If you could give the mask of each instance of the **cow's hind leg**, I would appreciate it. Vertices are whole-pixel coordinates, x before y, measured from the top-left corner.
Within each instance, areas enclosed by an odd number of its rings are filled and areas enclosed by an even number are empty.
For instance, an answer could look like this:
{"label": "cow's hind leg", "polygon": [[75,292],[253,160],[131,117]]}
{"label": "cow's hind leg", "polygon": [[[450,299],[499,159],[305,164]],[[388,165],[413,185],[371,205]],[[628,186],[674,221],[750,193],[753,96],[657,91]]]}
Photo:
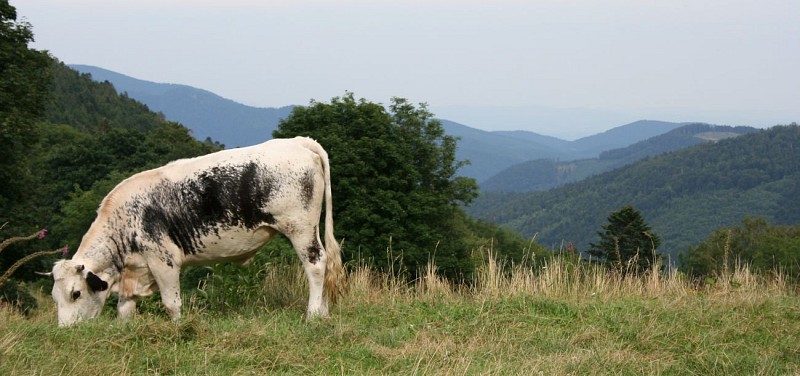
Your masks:
{"label": "cow's hind leg", "polygon": [[324,248],[322,247],[317,227],[310,227],[307,231],[299,232],[291,235],[289,238],[303,265],[309,284],[309,299],[306,319],[310,320],[317,317],[327,317],[329,313],[328,310],[328,303],[323,290],[324,288],[325,267],[327,259]]}

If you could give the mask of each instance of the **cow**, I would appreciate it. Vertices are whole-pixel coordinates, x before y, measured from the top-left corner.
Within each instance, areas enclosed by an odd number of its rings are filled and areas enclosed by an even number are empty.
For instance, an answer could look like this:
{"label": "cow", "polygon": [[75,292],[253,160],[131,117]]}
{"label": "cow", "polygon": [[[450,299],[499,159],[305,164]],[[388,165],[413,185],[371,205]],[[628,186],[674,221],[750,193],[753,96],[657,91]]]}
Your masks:
{"label": "cow", "polygon": [[[199,157],[174,161],[162,167],[136,174],[119,183],[101,202],[96,218],[84,236],[72,259],[57,261],[50,274],[54,279],[52,296],[57,306],[59,326],[67,326],[98,316],[109,294],[118,293],[118,317],[126,318],[135,313],[137,298],[159,291],[166,311],[174,321],[181,316],[180,270],[188,265],[223,262],[248,263],[263,245],[279,232],[287,237],[301,260],[309,283],[309,296],[306,319],[329,316],[329,303],[334,303],[344,281],[340,247],[334,236],[329,159],[321,144],[309,138],[297,137],[292,139],[274,139],[254,146],[225,150]],[[320,242],[319,229],[323,200],[325,204],[325,245]]]}

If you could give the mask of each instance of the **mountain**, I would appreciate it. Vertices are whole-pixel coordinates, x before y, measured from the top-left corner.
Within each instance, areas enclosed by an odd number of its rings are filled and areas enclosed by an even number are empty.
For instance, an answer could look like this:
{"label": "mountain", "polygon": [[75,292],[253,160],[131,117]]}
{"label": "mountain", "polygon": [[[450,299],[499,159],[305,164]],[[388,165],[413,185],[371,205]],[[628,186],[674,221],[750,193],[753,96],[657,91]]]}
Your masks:
{"label": "mountain", "polygon": [[440,120],[446,133],[460,138],[456,155],[459,160],[469,160],[470,164],[461,168],[458,173],[474,178],[479,181],[493,175],[511,165],[532,159],[545,158],[572,158],[572,152],[565,146],[570,142],[526,131],[511,132],[485,131],[469,127],[465,125],[446,120]]}
{"label": "mountain", "polygon": [[[74,69],[91,75],[94,80],[110,82],[118,91],[147,105],[150,109],[163,113],[166,119],[179,122],[192,130],[195,137],[202,141],[208,137],[224,144],[227,148],[251,145],[269,139],[280,120],[290,114],[293,106],[278,108],[257,108],[240,104],[207,91],[184,85],[155,83],[138,79],[97,67],[85,65],[69,65]],[[484,131],[443,119],[442,123],[447,134],[461,137],[456,157],[461,160],[469,160],[471,164],[462,168],[458,173],[482,181],[513,165],[530,160],[543,158],[563,160],[571,160],[596,157],[603,151],[623,147],[681,126],[683,124],[648,121],[641,121],[625,125],[600,134],[572,141],[567,141],[526,131]]]}
{"label": "mountain", "polygon": [[[625,147],[601,152],[599,157],[566,161],[551,159],[540,159],[527,161],[510,167],[480,183],[483,192],[528,192],[548,189],[579,180],[624,166],[644,158],[673,151],[705,142],[715,142],[722,139],[756,131],[753,127],[730,127],[696,123],[683,126]],[[657,123],[651,128],[644,126],[641,122],[638,127],[623,126],[593,137],[605,137],[621,129],[634,129],[641,136],[660,127],[671,128],[675,123]],[[591,148],[598,144],[610,145],[609,141],[600,140],[597,144],[591,143],[583,143]]]}
{"label": "mountain", "polygon": [[[462,168],[460,172],[479,181],[482,190],[518,191],[544,189],[557,185],[549,183],[534,189],[519,188],[509,189],[497,189],[498,185],[502,186],[507,183],[496,183],[491,180],[502,180],[509,178],[517,182],[514,186],[525,187],[528,183],[524,173],[528,168],[519,164],[548,165],[572,165],[564,161],[568,161],[597,158],[602,152],[625,147],[635,143],[679,128],[690,123],[674,123],[643,120],[617,127],[602,133],[572,141],[568,141],[527,131],[485,131],[469,127],[465,125],[441,119],[443,126],[447,134],[460,137],[457,158],[469,160],[471,164]],[[592,167],[585,174],[582,169],[577,169],[578,176],[583,177],[596,173]],[[599,166],[612,166],[601,171],[606,171],[614,167],[612,162],[599,162]],[[511,169],[508,174],[494,179],[499,174],[504,174],[505,169]],[[547,159],[552,162],[534,161],[539,159]],[[488,188],[483,185],[487,182],[490,184]],[[584,163],[591,166],[591,160]]]}
{"label": "mountain", "polygon": [[[800,127],[795,124],[788,126],[778,126],[711,143],[705,143],[641,160],[631,165],[546,191],[522,193],[483,193],[467,211],[475,217],[510,228],[545,245],[558,247],[562,242],[573,241],[581,251],[588,249],[589,243],[597,240],[596,233],[606,221],[609,214],[628,204],[639,210],[663,241],[660,251],[673,256],[690,245],[696,244],[718,228],[738,224],[745,216],[764,216],[771,224],[800,224],[800,152]],[[703,137],[715,136],[713,132]]]}
{"label": "mountain", "polygon": [[293,106],[277,108],[258,108],[244,105],[222,97],[208,91],[184,85],[156,83],[137,79],[97,67],[85,65],[69,65],[72,69],[91,75],[94,80],[102,82],[107,81],[113,84],[117,91],[143,103],[151,110],[163,113],[167,119],[179,122],[190,128],[197,139],[202,140],[209,138],[222,143],[228,148],[246,146],[265,141],[272,137],[272,131],[276,129],[279,121],[289,115]]}
{"label": "mountain", "polygon": [[641,120],[635,122],[611,129],[601,133],[578,139],[572,142],[571,146],[588,154],[598,154],[604,151],[624,147],[635,143],[670,131],[685,125],[688,123],[676,123],[648,120]]}

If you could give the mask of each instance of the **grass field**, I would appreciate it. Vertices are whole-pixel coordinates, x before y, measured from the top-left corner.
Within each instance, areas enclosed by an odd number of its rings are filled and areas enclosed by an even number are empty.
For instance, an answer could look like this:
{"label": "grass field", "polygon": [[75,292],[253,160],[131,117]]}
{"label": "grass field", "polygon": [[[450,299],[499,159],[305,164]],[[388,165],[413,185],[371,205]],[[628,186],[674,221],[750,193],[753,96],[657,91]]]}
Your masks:
{"label": "grass field", "polygon": [[800,375],[800,302],[795,286],[788,285],[779,275],[757,276],[741,267],[719,277],[712,286],[698,287],[675,274],[658,273],[623,279],[594,266],[578,265],[558,259],[536,266],[499,265],[489,259],[472,286],[454,286],[436,277],[432,266],[415,284],[407,284],[398,276],[377,274],[366,268],[356,268],[349,273],[349,290],[327,319],[307,323],[301,318],[305,309],[304,277],[298,265],[275,266],[264,273],[263,289],[247,296],[249,304],[213,310],[192,296],[186,297],[183,320],[175,324],[156,308],[145,308],[135,319],[117,322],[111,313],[71,328],[56,328],[54,306],[43,293],[41,307],[28,319],[6,308],[0,311],[0,375],[99,375],[138,374],[203,375],[298,374],[493,374],[734,375]]}

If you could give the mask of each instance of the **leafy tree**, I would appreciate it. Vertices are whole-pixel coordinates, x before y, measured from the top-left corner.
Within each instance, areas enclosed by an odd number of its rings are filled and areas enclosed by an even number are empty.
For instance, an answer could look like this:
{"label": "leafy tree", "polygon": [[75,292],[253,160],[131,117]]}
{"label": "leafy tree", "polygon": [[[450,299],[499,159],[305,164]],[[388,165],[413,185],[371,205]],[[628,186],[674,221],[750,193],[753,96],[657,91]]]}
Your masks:
{"label": "leafy tree", "polygon": [[661,244],[660,236],[652,233],[650,226],[646,224],[640,212],[636,210],[629,204],[618,211],[611,213],[608,218],[608,224],[602,226],[603,230],[597,233],[600,239],[598,243],[591,243],[588,253],[597,258],[605,265],[623,273],[632,272],[643,272],[650,269],[654,262],[660,264],[661,256],[655,251]]}
{"label": "leafy tree", "polygon": [[[466,162],[455,160],[456,138],[445,135],[440,122],[434,119],[423,103],[417,107],[400,98],[393,98],[388,108],[362,99],[356,100],[351,92],[342,97],[333,98],[329,104],[312,101],[308,107],[296,107],[288,118],[282,120],[273,137],[309,136],[319,141],[330,154],[337,234],[345,239],[349,257],[369,259],[381,268],[398,261],[413,274],[432,259],[446,275],[453,277],[470,273],[473,267],[465,241],[469,238],[461,205],[470,203],[478,194],[475,180],[456,176],[456,170]],[[389,246],[394,253],[387,256]]]}
{"label": "leafy tree", "polygon": [[34,40],[30,25],[24,22],[18,22],[16,10],[7,0],[0,0],[0,182],[0,211],[8,211],[20,197],[20,193],[25,192],[19,188],[26,186],[30,177],[25,161],[27,149],[36,141],[35,122],[43,113],[48,95],[49,69],[51,60],[47,53],[28,48],[28,44]]}
{"label": "leafy tree", "polygon": [[747,217],[739,224],[734,226],[721,228],[713,233],[705,240],[695,247],[689,247],[680,257],[681,268],[691,275],[697,277],[705,277],[724,272],[725,267],[732,268],[736,262],[747,263],[754,270],[764,272],[770,272],[778,269],[787,275],[795,279],[800,279],[800,225],[772,225],[763,217],[755,218]]}
{"label": "leafy tree", "polygon": [[71,248],[77,249],[83,236],[97,215],[96,211],[103,198],[120,182],[131,175],[133,173],[123,173],[114,171],[105,178],[94,182],[91,187],[85,190],[76,184],[73,192],[69,193],[68,198],[64,200],[60,203],[60,210],[54,221],[53,233],[58,234],[58,237],[62,243],[67,245]]}

